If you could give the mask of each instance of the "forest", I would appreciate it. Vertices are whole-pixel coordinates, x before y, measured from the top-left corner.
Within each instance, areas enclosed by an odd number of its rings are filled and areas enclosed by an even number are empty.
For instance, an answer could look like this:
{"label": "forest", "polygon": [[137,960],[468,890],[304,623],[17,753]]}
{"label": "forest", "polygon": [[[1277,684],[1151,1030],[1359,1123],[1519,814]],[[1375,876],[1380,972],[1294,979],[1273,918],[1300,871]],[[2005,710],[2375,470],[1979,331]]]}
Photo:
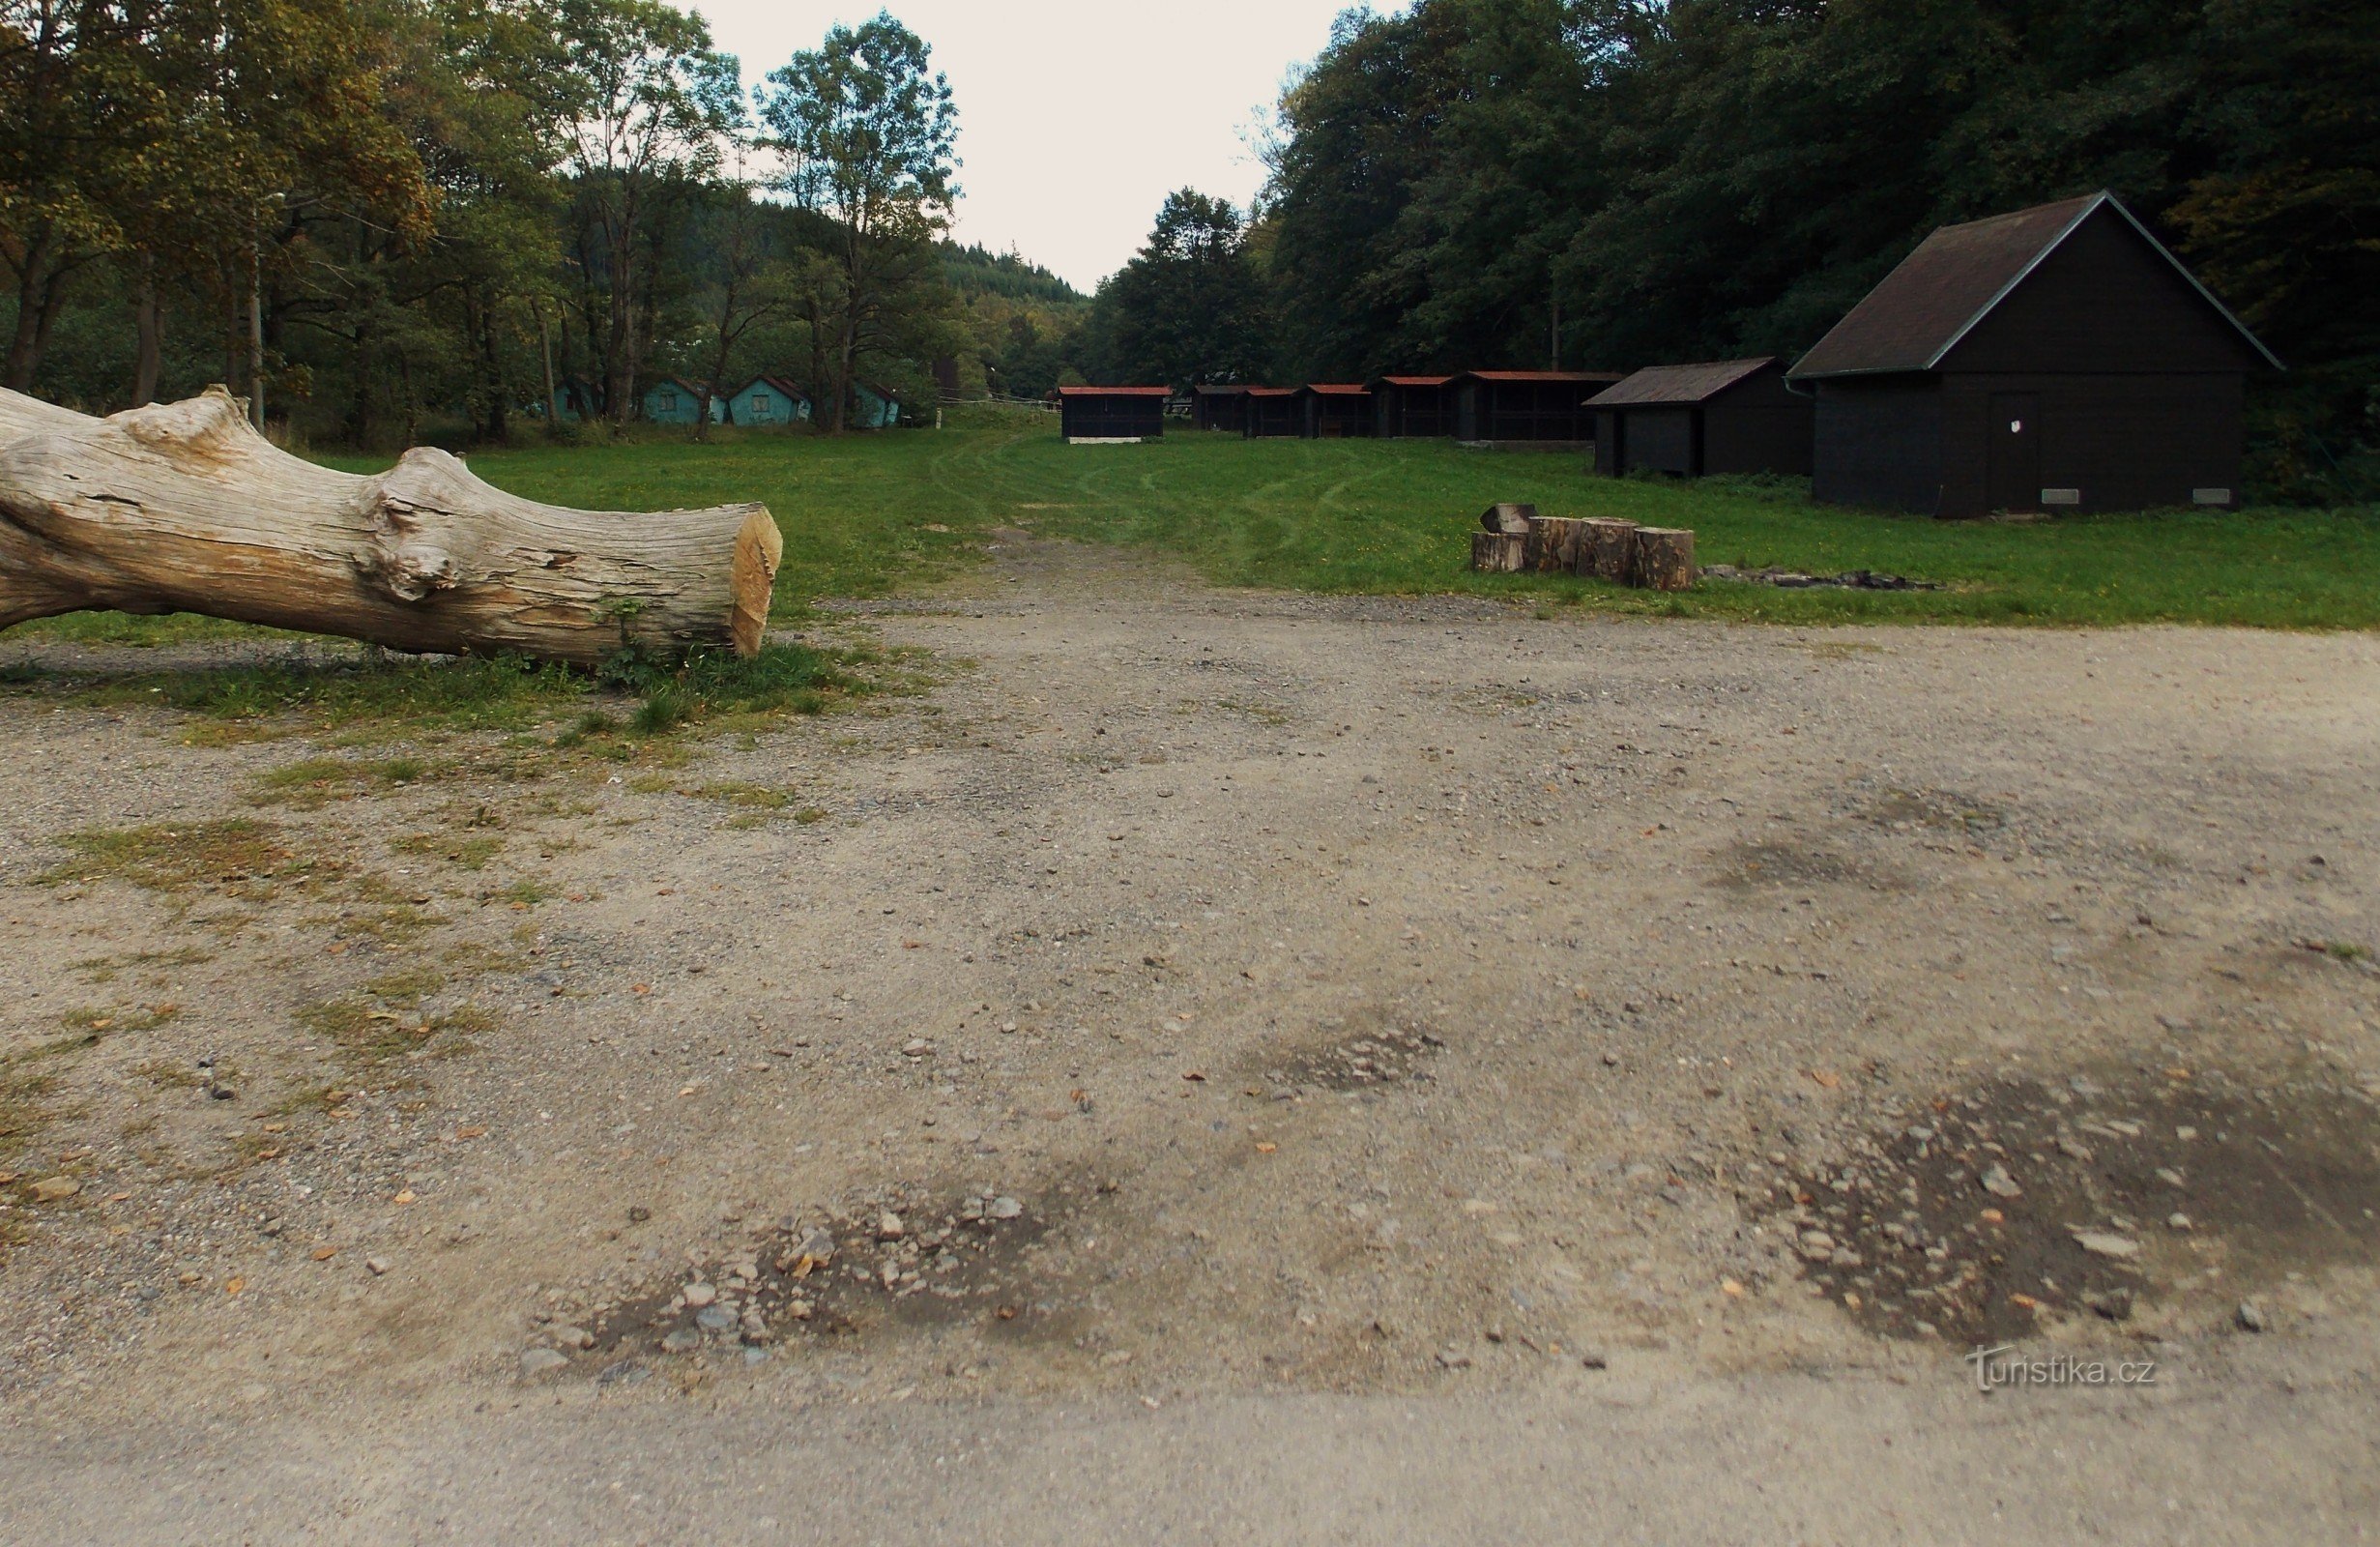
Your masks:
{"label": "forest", "polygon": [[1264,194],[1244,213],[1186,190],[1168,204],[1145,250],[1097,295],[1081,354],[1093,373],[1135,379],[1360,380],[1389,368],[1608,367],[1803,350],[1934,226],[2105,187],[2150,223],[2291,367],[2257,390],[2258,467],[2267,491],[2329,499],[2380,446],[2380,4],[2360,0],[1421,0],[1394,15],[1350,11],[1281,100]]}
{"label": "forest", "polygon": [[1391,368],[1555,365],[1602,368],[1804,348],[1934,225],[2105,187],[2148,221],[2291,367],[2256,390],[2258,473],[2268,492],[2336,498],[2380,449],[2380,0],[1426,0],[1393,13],[1349,10],[1285,89],[1261,150],[1268,176],[1248,208],[1186,188],[1165,200],[1143,249],[1087,299],[1023,256],[952,244],[957,107],[923,41],[886,14],[759,73],[716,50],[701,18],[652,0],[0,0],[0,329],[9,338],[0,383],[100,410],[227,380],[289,433],[335,445],[505,440],[553,397],[579,420],[624,424],[654,379],[731,383],[763,369],[811,384],[827,420],[861,376],[927,401],[934,361],[955,362],[962,393],[1033,398],[1061,381],[1355,380]]}
{"label": "forest", "polygon": [[887,16],[834,32],[747,87],[740,61],[716,51],[700,17],[647,0],[0,0],[0,331],[8,338],[0,384],[98,412],[188,393],[218,380],[257,400],[274,432],[336,446],[504,441],[531,421],[626,423],[647,386],[665,375],[730,385],[765,369],[809,383],[827,423],[861,378],[930,404],[934,360],[958,360],[969,383],[1044,392],[1061,368],[1049,349],[1084,299],[1024,259],[949,243],[957,110],[924,43]]}

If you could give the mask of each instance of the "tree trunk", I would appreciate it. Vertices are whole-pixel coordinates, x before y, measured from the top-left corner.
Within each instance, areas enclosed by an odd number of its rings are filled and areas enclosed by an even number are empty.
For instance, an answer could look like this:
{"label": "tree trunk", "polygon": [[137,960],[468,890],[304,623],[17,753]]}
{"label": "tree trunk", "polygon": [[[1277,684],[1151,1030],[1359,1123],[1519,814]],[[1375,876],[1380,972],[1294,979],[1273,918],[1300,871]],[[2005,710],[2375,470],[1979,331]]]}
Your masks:
{"label": "tree trunk", "polygon": [[1576,570],[1585,522],[1582,519],[1540,516],[1530,521],[1525,538],[1524,569],[1532,571],[1551,572],[1572,572]]}
{"label": "tree trunk", "polygon": [[1625,520],[1609,518],[1590,518],[1585,521],[1577,555],[1577,573],[1620,584],[1628,584],[1637,524]]}
{"label": "tree trunk", "polygon": [[1526,539],[1525,534],[1479,531],[1471,534],[1472,569],[1482,572],[1520,572],[1524,569]]}
{"label": "tree trunk", "polygon": [[538,329],[541,357],[544,402],[540,419],[549,437],[555,432],[559,422],[560,409],[554,373],[552,338],[543,313],[541,297],[531,295],[530,300]]}
{"label": "tree trunk", "polygon": [[27,243],[20,272],[17,313],[4,366],[0,366],[0,388],[28,393],[38,372],[50,331],[65,302],[67,273],[54,263],[58,244],[45,227]]}
{"label": "tree trunk", "polygon": [[138,257],[134,284],[133,309],[136,334],[136,356],[131,407],[145,406],[155,399],[161,368],[162,306],[157,286],[154,258],[145,253]]}
{"label": "tree trunk", "polygon": [[1692,588],[1697,576],[1694,553],[1694,534],[1691,530],[1640,527],[1635,531],[1630,583],[1640,587],[1663,591],[1680,591]]}
{"label": "tree trunk", "polygon": [[749,656],[760,648],[782,540],[767,510],[758,503],[653,513],[595,512],[536,504],[487,486],[447,452],[416,448],[376,478],[335,473],[278,451],[246,423],[239,402],[218,386],[198,397],[96,419],[0,391],[0,626],[90,607],[147,614],[185,610],[286,628],[351,636],[407,652],[481,654],[507,650],[589,666],[627,644],[655,647],[718,644]]}

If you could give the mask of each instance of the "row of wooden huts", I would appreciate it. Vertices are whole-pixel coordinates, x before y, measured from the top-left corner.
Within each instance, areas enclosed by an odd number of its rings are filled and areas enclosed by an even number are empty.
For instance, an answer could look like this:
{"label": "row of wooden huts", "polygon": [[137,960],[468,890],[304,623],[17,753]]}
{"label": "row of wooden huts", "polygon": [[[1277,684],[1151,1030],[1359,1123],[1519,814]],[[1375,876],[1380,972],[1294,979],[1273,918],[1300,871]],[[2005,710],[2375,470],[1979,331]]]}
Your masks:
{"label": "row of wooden huts", "polygon": [[[1791,366],[1773,357],[1653,366],[1624,376],[1611,372],[1477,371],[1290,387],[1209,385],[1193,389],[1193,423],[1252,437],[1437,436],[1489,444],[1591,447],[1597,473],[1807,475],[1819,501],[1960,516],[2043,510],[2235,505],[2244,447],[2246,378],[2281,365],[2113,195],[2104,192],[1937,229]],[[1068,432],[1118,390],[1140,394],[1142,434],[1160,434],[1167,389],[1067,389]]]}
{"label": "row of wooden huts", "polygon": [[[724,393],[714,389],[710,397],[710,423],[744,426],[787,426],[808,423],[821,416],[814,394],[781,374],[762,373]],[[699,384],[679,376],[665,376],[649,386],[639,400],[640,417],[647,423],[684,425],[697,424],[702,413],[703,391]],[[850,427],[865,429],[890,427],[898,423],[904,407],[898,394],[870,382],[853,382]],[[559,423],[581,418],[582,406],[597,401],[593,386],[574,382],[557,390],[550,412]]]}

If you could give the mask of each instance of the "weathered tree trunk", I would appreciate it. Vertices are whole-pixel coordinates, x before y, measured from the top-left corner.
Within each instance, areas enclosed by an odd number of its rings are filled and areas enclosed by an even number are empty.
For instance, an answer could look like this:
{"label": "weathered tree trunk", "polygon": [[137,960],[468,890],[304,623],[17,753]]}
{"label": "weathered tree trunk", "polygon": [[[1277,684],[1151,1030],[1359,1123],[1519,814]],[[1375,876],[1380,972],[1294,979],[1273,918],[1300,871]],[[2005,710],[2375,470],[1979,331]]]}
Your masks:
{"label": "weathered tree trunk", "polygon": [[1527,532],[1529,523],[1536,517],[1536,509],[1533,504],[1499,502],[1483,511],[1480,524],[1488,532],[1519,535]]}
{"label": "weathered tree trunk", "polygon": [[1614,518],[1590,518],[1585,521],[1577,555],[1577,573],[1620,584],[1630,583],[1636,523]]}
{"label": "weathered tree trunk", "polygon": [[1483,572],[1522,572],[1524,567],[1526,538],[1524,534],[1479,531],[1471,534],[1472,569]]}
{"label": "weathered tree trunk", "polygon": [[448,452],[417,448],[375,478],[336,473],[278,451],[248,425],[238,401],[219,386],[195,398],[93,419],[20,394],[0,391],[0,626],[90,607],[151,614],[177,610],[367,640],[400,650],[430,653],[519,653],[591,666],[626,644],[658,647],[717,644],[748,656],[760,649],[782,541],[773,520],[758,503],[652,513],[583,511],[520,500],[483,483]]}
{"label": "weathered tree trunk", "polygon": [[1663,591],[1681,591],[1693,587],[1697,577],[1694,550],[1694,534],[1691,530],[1640,527],[1635,532],[1630,583],[1640,587]]}
{"label": "weathered tree trunk", "polygon": [[1568,572],[1575,570],[1585,521],[1582,519],[1539,516],[1530,521],[1525,539],[1524,568],[1530,571]]}

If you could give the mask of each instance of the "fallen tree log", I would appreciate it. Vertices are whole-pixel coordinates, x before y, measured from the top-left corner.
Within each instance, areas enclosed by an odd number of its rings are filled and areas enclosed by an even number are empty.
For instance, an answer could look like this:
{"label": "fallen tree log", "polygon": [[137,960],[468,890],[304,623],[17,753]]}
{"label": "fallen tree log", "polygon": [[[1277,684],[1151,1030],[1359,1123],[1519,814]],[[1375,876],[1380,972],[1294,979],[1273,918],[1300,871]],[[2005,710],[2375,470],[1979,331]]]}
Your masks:
{"label": "fallen tree log", "polygon": [[759,503],[647,513],[580,511],[519,499],[480,482],[453,455],[430,449],[408,450],[391,471],[371,478],[334,472],[278,450],[249,425],[239,402],[218,386],[196,397],[95,419],[0,389],[0,626],[88,608],[145,614],[181,611],[367,641],[402,651],[448,654],[517,653],[588,666],[624,647],[727,646],[747,657],[760,649],[783,540]]}

